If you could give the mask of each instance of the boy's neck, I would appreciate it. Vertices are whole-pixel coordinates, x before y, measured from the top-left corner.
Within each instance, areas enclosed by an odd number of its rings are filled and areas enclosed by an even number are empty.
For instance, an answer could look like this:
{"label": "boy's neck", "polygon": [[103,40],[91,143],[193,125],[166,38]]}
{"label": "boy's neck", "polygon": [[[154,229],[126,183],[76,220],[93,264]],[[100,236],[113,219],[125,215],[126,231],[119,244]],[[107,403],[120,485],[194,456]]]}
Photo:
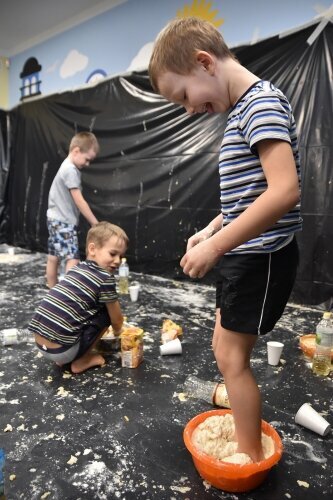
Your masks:
{"label": "boy's neck", "polygon": [[73,156],[72,153],[69,153],[67,158],[68,158],[71,163],[77,168],[80,170],[80,169],[76,164]]}
{"label": "boy's neck", "polygon": [[236,104],[240,97],[255,83],[261,79],[252,73],[243,66],[236,61],[235,62],[232,58],[228,58],[222,61],[221,71],[222,77],[227,75],[228,79],[228,89],[230,101],[232,107]]}

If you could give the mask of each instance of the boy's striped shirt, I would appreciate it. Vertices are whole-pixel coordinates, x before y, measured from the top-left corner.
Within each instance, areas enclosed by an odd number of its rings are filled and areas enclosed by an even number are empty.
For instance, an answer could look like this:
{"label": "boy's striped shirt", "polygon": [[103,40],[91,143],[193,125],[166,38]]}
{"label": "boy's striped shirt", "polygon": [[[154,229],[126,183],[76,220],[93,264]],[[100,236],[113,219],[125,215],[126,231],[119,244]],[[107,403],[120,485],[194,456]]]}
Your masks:
{"label": "boy's striped shirt", "polygon": [[73,267],[57,285],[50,290],[39,306],[28,327],[31,332],[39,334],[51,341],[64,345],[71,345],[77,340],[83,325],[88,324],[92,317],[96,315],[106,303],[118,300],[118,296],[116,290],[114,276],[100,267],[93,261],[87,260]]}
{"label": "boy's striped shirt", "polygon": [[[300,184],[300,164],[295,120],[289,103],[286,97],[268,81],[259,81],[252,86],[238,101],[229,114],[220,152],[219,162],[221,207],[224,227],[239,216],[262,193],[267,189],[267,184],[257,151],[256,144],[260,141],[266,139],[274,139],[286,141],[291,144]],[[294,233],[302,229],[302,220],[300,214],[300,202],[295,207],[259,236],[239,246],[229,253],[258,252],[268,252],[276,250],[288,243]]]}

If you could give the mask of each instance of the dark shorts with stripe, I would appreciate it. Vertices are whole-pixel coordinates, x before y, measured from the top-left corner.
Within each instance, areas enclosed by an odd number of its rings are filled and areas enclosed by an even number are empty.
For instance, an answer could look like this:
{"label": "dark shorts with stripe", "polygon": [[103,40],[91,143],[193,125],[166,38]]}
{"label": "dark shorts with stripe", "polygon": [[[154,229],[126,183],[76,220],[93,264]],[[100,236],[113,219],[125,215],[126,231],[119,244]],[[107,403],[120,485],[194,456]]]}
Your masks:
{"label": "dark shorts with stripe", "polygon": [[274,252],[258,254],[233,254],[223,256],[219,263],[218,278],[216,285],[216,307],[220,309],[222,327],[235,332],[260,335],[270,332],[282,315],[294,285],[299,257],[297,244],[295,236],[288,245]]}

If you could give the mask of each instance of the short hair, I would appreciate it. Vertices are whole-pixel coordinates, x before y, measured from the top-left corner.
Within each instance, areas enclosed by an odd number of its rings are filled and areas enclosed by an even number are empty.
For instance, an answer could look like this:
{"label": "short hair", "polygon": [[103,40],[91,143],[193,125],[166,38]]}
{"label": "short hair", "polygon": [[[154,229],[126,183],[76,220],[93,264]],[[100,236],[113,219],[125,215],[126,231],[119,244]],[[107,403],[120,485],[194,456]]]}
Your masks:
{"label": "short hair", "polygon": [[74,135],[71,140],[69,148],[69,153],[77,146],[80,150],[80,151],[85,153],[92,149],[94,150],[97,156],[99,149],[99,145],[98,141],[96,137],[93,133],[84,131],[85,132],[80,132]]}
{"label": "short hair", "polygon": [[165,27],[159,34],[155,42],[149,64],[148,71],[151,83],[155,91],[159,91],[157,81],[160,75],[167,71],[171,71],[177,74],[187,75],[195,68],[196,62],[196,53],[202,50],[214,55],[220,59],[230,57],[237,61],[237,59],[227,46],[220,32],[216,29],[214,25],[207,21],[196,17],[187,17],[174,20],[168,23]]}
{"label": "short hair", "polygon": [[100,221],[89,229],[86,240],[86,254],[88,254],[88,245],[93,242],[100,249],[111,237],[115,236],[123,240],[127,247],[129,242],[129,238],[123,229],[118,226],[106,221]]}

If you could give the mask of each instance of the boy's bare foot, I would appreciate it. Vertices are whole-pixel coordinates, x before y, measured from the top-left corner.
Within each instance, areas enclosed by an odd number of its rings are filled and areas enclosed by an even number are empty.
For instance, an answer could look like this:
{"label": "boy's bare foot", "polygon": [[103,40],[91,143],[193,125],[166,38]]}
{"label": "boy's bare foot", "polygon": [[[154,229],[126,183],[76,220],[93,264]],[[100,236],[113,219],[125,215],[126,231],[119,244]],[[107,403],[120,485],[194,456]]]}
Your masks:
{"label": "boy's bare foot", "polygon": [[102,366],[105,364],[105,360],[102,355],[90,353],[86,353],[80,358],[76,360],[71,363],[71,371],[74,373],[81,373],[92,367],[97,366]]}

